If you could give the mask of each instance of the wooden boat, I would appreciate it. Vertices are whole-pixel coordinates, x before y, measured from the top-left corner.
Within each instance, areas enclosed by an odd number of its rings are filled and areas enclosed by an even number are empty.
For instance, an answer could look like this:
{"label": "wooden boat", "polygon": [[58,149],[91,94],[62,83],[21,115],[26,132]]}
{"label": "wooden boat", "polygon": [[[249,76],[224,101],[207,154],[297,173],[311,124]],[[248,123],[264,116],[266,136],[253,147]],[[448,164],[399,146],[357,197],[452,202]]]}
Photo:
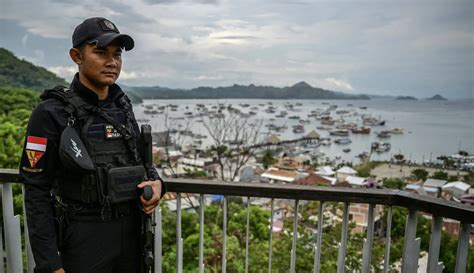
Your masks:
{"label": "wooden boat", "polygon": [[371,130],[371,128],[369,127],[362,127],[358,128],[354,128],[350,131],[352,131],[352,133],[357,134],[370,134]]}

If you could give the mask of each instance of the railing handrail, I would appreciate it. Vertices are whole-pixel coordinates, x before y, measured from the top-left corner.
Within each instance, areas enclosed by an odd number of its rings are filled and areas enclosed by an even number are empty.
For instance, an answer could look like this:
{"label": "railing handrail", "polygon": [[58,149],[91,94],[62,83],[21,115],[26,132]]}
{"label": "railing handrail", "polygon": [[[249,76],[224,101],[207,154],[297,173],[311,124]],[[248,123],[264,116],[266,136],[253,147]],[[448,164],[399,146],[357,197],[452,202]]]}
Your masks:
{"label": "railing handrail", "polygon": [[[227,182],[211,180],[179,179],[165,179],[168,191],[172,192],[206,194],[214,194],[234,196],[243,196],[284,199],[311,200],[334,202],[357,203],[375,204],[391,206],[399,206],[415,210],[429,213],[435,216],[444,217],[468,223],[474,223],[474,206],[465,204],[457,203],[429,196],[424,196],[399,190],[360,188],[330,187],[318,187],[302,185],[284,184],[278,184],[231,182]],[[18,183],[18,170],[12,169],[0,169],[0,183]]]}

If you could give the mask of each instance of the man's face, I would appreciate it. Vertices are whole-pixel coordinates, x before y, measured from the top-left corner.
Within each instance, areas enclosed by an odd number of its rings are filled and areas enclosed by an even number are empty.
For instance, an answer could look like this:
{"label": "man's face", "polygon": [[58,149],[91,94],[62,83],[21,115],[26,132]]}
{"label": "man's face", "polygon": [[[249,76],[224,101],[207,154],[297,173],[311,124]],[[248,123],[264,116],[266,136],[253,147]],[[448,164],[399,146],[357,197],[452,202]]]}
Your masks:
{"label": "man's face", "polygon": [[99,87],[109,86],[115,83],[121,73],[122,60],[121,56],[122,52],[120,45],[116,40],[106,47],[102,48],[99,48],[94,45],[86,44],[81,52],[82,58],[79,69],[81,74],[90,82]]}

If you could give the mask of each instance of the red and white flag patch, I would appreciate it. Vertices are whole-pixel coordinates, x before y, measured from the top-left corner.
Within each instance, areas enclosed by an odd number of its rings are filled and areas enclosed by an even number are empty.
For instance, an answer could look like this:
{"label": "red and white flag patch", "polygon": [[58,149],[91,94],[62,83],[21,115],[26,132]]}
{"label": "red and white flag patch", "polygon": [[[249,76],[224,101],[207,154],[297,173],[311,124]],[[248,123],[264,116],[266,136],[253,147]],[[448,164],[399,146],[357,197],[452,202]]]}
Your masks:
{"label": "red and white flag patch", "polygon": [[45,153],[47,145],[47,138],[38,137],[32,136],[28,136],[27,139],[26,147],[26,151],[31,168],[35,168],[35,167],[37,163]]}

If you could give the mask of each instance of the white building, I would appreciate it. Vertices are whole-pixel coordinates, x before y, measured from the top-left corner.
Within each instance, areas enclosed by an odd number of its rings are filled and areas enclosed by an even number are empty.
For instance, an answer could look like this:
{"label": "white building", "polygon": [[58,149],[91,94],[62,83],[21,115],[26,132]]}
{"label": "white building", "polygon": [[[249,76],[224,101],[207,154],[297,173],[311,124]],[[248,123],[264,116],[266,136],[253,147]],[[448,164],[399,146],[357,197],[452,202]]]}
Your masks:
{"label": "white building", "polygon": [[346,166],[344,166],[336,171],[336,177],[338,182],[340,182],[345,181],[347,176],[354,176],[358,173],[353,168]]}
{"label": "white building", "polygon": [[270,168],[260,176],[262,177],[262,178],[270,183],[292,183],[296,180],[300,178],[304,177],[308,175],[307,173],[302,173],[295,171],[286,170],[282,170],[275,168]]}
{"label": "white building", "polygon": [[332,176],[337,173],[333,171],[331,167],[327,166],[325,166],[321,168],[315,173],[322,176]]}

